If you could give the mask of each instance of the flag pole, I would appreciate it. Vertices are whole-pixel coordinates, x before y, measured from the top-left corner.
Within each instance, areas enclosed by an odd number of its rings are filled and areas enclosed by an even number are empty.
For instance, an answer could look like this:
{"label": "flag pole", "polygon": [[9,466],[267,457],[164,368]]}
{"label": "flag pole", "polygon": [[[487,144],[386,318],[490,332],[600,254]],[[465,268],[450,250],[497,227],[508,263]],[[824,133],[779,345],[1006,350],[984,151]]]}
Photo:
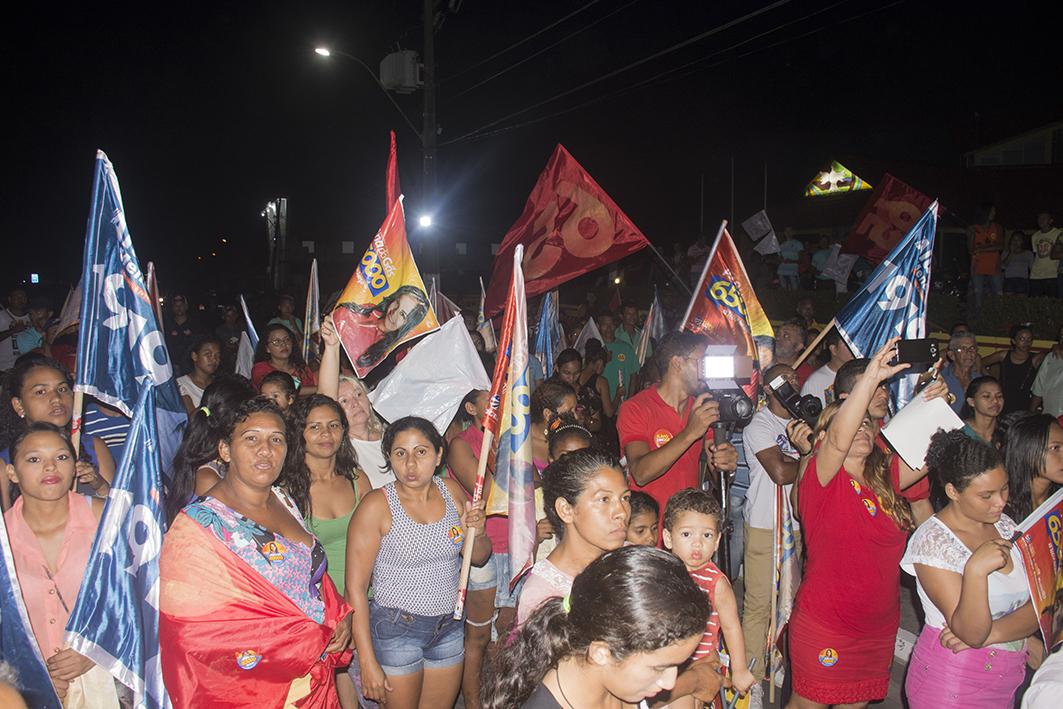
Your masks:
{"label": "flag pole", "polygon": [[[704,280],[706,274],[719,245],[720,240],[728,222],[723,219],[714,242],[698,280],[698,288]],[[678,332],[683,330],[693,308],[697,296],[688,289],[686,290],[692,295],[683,317],[679,322],[677,328]]]}
{"label": "flag pole", "polygon": [[836,319],[832,318],[824,327],[814,340],[806,348],[798,358],[793,363],[792,368],[796,370],[815,349],[825,337],[836,325]]}
{"label": "flag pole", "polygon": [[[765,668],[769,684],[769,703],[775,704],[775,685],[771,659],[775,643],[776,627],[776,616],[778,605],[779,586],[781,579],[781,569],[780,565],[781,557],[781,504],[782,486],[776,486],[776,505],[775,515],[776,519],[775,532],[773,540],[773,579],[770,610],[770,615],[766,651],[767,662]],[[763,654],[761,660],[765,660]]]}
{"label": "flag pole", "polygon": [[[476,533],[475,527],[464,530],[465,536],[462,552],[462,564],[459,578],[458,593],[453,616],[454,620],[460,620],[463,616],[472,561],[472,554]],[[486,466],[493,437],[493,433],[490,428],[485,426],[484,435],[477,464],[477,474],[472,501],[475,505],[482,497],[486,474]]]}
{"label": "flag pole", "polygon": [[[82,415],[84,403],[84,391],[75,388],[73,402],[73,410],[71,422],[71,443],[75,453],[78,454],[80,450],[79,445],[81,436],[82,420]],[[77,481],[75,477],[74,485]]]}
{"label": "flag pole", "polygon": [[647,244],[652,251],[662,263],[668,271],[672,274],[675,279],[687,294],[692,294],[690,287],[686,284],[668,261],[663,256],[651,242],[647,238]]}

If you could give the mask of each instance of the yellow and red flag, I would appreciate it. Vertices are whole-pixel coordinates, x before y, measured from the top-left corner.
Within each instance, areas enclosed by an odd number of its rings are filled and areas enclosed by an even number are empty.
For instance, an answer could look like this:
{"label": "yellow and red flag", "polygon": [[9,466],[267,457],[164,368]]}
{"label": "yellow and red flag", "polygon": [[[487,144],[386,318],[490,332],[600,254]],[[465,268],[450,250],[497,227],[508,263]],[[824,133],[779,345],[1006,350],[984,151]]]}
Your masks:
{"label": "yellow and red flag", "polygon": [[723,222],[685,316],[681,322],[680,329],[703,335],[712,344],[732,344],[737,346],[736,355],[746,355],[758,362],[757,351],[754,336],[774,336],[773,328],[757,298],[736,247]]}
{"label": "yellow and red flag", "polygon": [[332,314],[340,340],[358,376],[363,378],[401,344],[437,329],[439,324],[407,240],[401,195],[391,207],[387,217],[368,248],[343,292]]}

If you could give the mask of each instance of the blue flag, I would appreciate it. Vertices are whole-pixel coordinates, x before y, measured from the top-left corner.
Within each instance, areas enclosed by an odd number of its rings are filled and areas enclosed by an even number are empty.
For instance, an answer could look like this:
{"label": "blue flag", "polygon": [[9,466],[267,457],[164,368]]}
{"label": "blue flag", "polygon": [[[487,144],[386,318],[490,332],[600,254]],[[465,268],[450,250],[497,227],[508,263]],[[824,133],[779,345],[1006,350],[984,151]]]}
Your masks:
{"label": "blue flag", "polygon": [[163,684],[159,639],[159,558],[163,536],[164,516],[154,387],[149,384],[142,389],[134,410],[124,455],[118,467],[90,554],[83,580],[66,629],[66,640],[72,648],[105,669],[134,692],[136,707],[150,709],[170,706]]}
{"label": "blue flag", "polygon": [[152,382],[156,387],[159,421],[158,451],[164,471],[168,471],[180,443],[187,416],[178,391],[170,360],[143,273],[140,268],[126,222],[118,181],[112,165],[104,153],[98,150],[91,208],[86,231],[82,280],[83,286],[75,388],[117,408],[130,417],[145,382]]}
{"label": "blue flag", "polygon": [[559,304],[557,290],[547,292],[542,301],[537,334],[534,349],[534,355],[542,367],[544,373],[547,378],[552,376],[557,355],[564,346],[564,338],[559,319]]}
{"label": "blue flag", "polygon": [[[931,265],[939,205],[935,200],[923,215],[873,272],[866,283],[841,310],[836,317],[836,327],[856,357],[870,357],[891,338],[917,339],[925,337]],[[899,410],[911,399],[918,376],[914,374],[895,378],[890,384],[893,411]]]}
{"label": "blue flag", "polygon": [[0,519],[0,611],[0,660],[10,665],[17,674],[17,688],[29,707],[48,709],[61,709],[61,704],[52,684],[32,630],[19,583],[17,577],[5,524]]}

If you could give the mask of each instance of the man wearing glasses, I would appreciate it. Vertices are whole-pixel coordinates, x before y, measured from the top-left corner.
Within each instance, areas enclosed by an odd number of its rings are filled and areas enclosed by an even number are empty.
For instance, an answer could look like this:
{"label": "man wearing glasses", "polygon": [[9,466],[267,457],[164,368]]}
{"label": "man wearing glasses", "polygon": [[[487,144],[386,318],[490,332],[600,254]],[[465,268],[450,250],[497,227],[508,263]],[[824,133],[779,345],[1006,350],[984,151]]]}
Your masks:
{"label": "man wearing glasses", "polygon": [[953,398],[950,405],[958,415],[963,407],[967,387],[973,379],[981,375],[975,336],[971,332],[960,331],[952,335],[946,355],[947,361],[941,368],[940,374]]}

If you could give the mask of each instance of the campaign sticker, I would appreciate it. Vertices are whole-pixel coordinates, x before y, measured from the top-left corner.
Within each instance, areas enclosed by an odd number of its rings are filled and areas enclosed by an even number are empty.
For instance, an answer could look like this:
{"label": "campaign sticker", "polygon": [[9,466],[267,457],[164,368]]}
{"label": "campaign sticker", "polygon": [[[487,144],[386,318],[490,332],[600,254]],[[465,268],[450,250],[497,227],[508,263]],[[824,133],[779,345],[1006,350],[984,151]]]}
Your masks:
{"label": "campaign sticker", "polygon": [[832,667],[838,662],[839,658],[838,654],[836,650],[828,647],[820,651],[818,658],[820,663],[825,667]]}
{"label": "campaign sticker", "polygon": [[462,544],[464,540],[464,534],[462,528],[456,525],[452,525],[448,531],[448,536],[454,545],[457,546]]}
{"label": "campaign sticker", "polygon": [[250,670],[257,666],[262,659],[262,655],[252,650],[246,650],[242,652],[236,653],[236,661],[239,667],[244,670]]}
{"label": "campaign sticker", "polygon": [[275,541],[271,541],[264,544],[262,548],[263,555],[272,563],[280,563],[284,561],[286,553],[286,548],[282,543]]}
{"label": "campaign sticker", "polygon": [[850,479],[850,483],[855,493],[859,495],[862,491],[861,485],[854,479]]}
{"label": "campaign sticker", "polygon": [[871,517],[876,517],[878,510],[875,502],[867,498],[862,498],[862,501],[867,511]]}
{"label": "campaign sticker", "polygon": [[656,448],[660,448],[667,444],[672,438],[672,434],[668,431],[664,429],[659,429],[654,435],[654,441]]}

